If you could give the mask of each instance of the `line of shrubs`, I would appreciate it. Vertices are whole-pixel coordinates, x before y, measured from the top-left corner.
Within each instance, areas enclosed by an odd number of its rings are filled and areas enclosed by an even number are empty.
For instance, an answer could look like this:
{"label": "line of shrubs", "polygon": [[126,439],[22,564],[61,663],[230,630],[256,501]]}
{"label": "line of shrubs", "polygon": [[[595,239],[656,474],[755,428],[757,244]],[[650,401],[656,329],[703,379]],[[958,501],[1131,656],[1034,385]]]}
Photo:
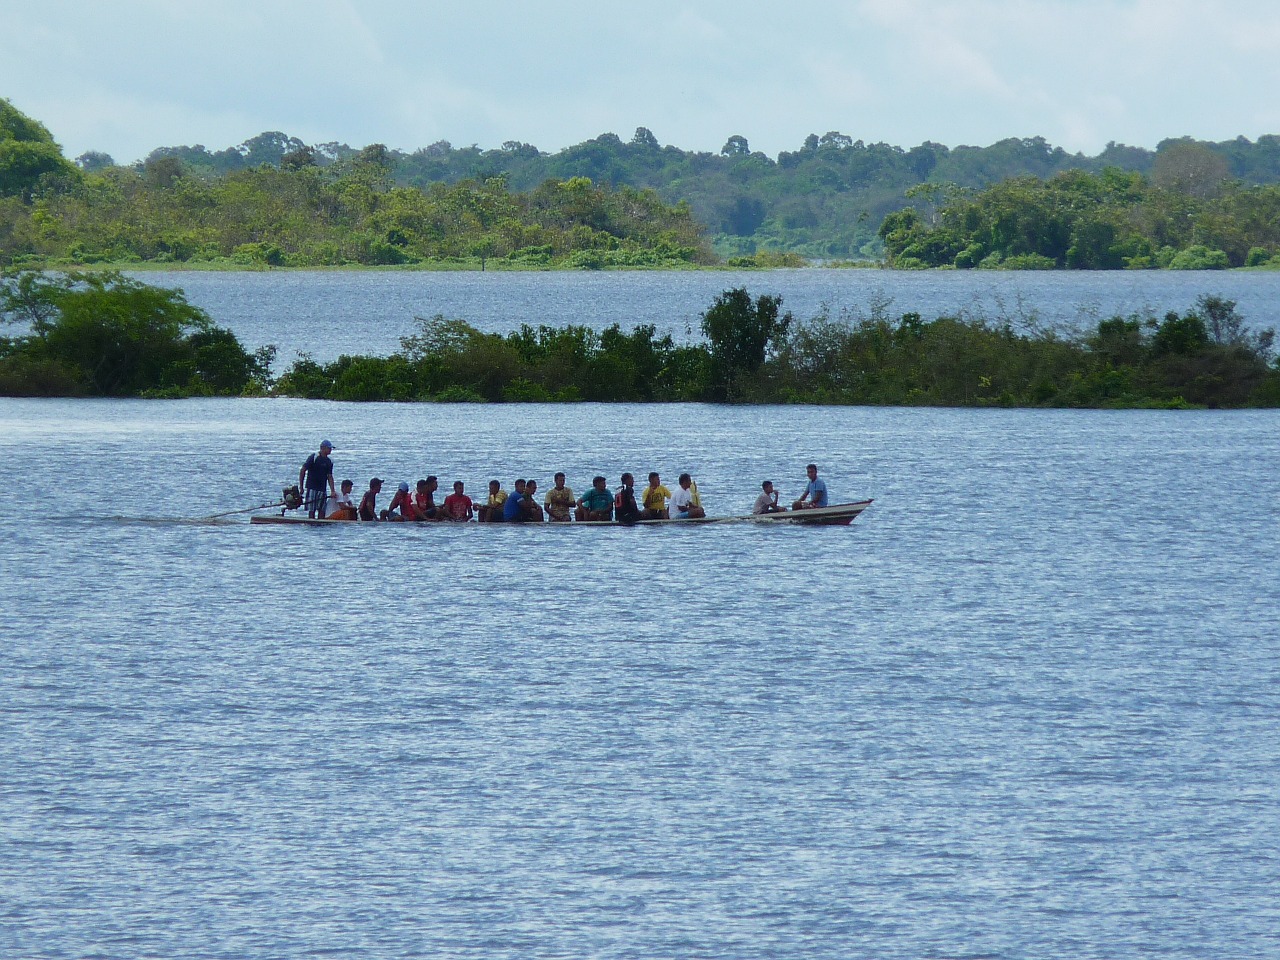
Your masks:
{"label": "line of shrubs", "polygon": [[1251,333],[1230,300],[1205,295],[1188,311],[1157,318],[1134,315],[1103,320],[1088,336],[1073,338],[1042,330],[1015,331],[1010,325],[948,316],[929,321],[911,312],[894,318],[877,309],[866,315],[825,313],[805,321],[778,315],[779,298],[750,296],[742,289],[722,293],[703,317],[704,343],[680,344],[644,324],[627,333],[615,325],[598,333],[586,327],[523,327],[504,336],[439,316],[419,321],[419,330],[389,357],[345,356],[325,365],[303,356],[274,384],[277,394],[339,400],[537,402],[583,400],[609,402],[682,401],[963,406],[1114,407],[1215,407],[1280,406],[1280,368],[1272,362],[1273,333]]}
{"label": "line of shrubs", "polygon": [[0,337],[0,395],[156,397],[274,395],[348,401],[518,402],[651,402],[668,401],[962,406],[1203,407],[1280,406],[1280,365],[1273,361],[1274,333],[1250,331],[1231,300],[1204,295],[1185,313],[1109,318],[1084,337],[959,317],[891,316],[882,308],[798,320],[781,312],[781,298],[736,288],[722,292],[702,315],[700,342],[678,343],[649,324],[597,331],[583,325],[523,327],[506,335],[484,332],[458,319],[418,319],[418,329],[390,356],[344,356],[325,364],[301,355],[277,378],[272,376],[273,347],[251,352],[176,291],[149,286],[116,273],[60,275],[28,271],[0,280],[0,318],[26,327],[18,337]]}

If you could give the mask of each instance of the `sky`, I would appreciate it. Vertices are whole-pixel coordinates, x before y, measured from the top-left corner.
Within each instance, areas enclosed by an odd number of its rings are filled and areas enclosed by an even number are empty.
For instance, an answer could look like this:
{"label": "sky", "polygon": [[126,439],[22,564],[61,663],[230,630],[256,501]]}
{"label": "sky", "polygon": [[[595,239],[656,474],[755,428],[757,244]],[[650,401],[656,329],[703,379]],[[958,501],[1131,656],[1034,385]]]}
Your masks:
{"label": "sky", "polygon": [[1280,132],[1280,3],[1249,0],[853,0],[838,2],[727,0],[630,3],[511,0],[448,4],[419,0],[216,0],[0,0],[0,95],[47,126],[70,158],[94,149],[131,163],[159,146],[202,144],[214,151],[264,132],[277,129],[311,144],[336,141],[359,147],[376,142],[407,151],[442,140],[492,149],[514,139],[553,152],[610,131],[626,139],[643,125],[664,144],[717,153],[732,134],[771,156],[800,147],[807,135],[838,131],[868,142],[986,145],[1008,137],[1041,137],[1070,151],[1096,154],[1111,141],[1152,148],[1169,136],[1216,140]]}

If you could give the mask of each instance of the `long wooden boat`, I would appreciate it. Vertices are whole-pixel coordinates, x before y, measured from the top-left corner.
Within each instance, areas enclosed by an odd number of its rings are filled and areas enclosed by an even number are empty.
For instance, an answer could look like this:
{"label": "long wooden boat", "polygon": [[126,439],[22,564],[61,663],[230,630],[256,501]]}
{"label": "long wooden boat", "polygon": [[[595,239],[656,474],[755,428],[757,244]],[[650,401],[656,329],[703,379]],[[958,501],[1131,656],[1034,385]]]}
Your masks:
{"label": "long wooden boat", "polygon": [[[485,527],[520,526],[548,526],[560,528],[578,527],[687,525],[738,523],[808,525],[848,525],[874,501],[869,500],[830,505],[826,507],[759,515],[742,515],[674,520],[642,520],[629,524],[612,521],[573,521],[568,523],[472,524]],[[295,526],[347,526],[360,525],[358,521],[310,519],[305,516],[273,514],[251,516],[251,524]],[[431,527],[433,522],[409,523],[378,523],[379,526],[401,527]]]}

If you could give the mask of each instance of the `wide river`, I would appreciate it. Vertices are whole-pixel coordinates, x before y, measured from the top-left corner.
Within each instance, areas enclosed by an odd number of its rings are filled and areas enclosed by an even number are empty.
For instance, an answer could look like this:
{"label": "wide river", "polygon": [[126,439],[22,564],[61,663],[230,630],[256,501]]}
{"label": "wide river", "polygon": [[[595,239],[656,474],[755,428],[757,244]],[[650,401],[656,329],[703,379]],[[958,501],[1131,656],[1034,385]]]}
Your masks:
{"label": "wide river", "polygon": [[[1280,628],[1280,413],[679,407],[361,405],[279,400],[111,402],[0,400],[0,956],[18,958],[781,958],[1256,958],[1280,955]],[[766,477],[794,498],[808,460],[820,462],[835,499],[876,498],[852,527],[799,529],[743,525],[634,529],[355,525],[321,530],[253,527],[242,516],[199,518],[275,499],[322,436],[333,439],[339,477],[483,481],[566,470],[575,489],[596,472],[693,470],[712,514],[741,512]]]}
{"label": "wide river", "polygon": [[276,344],[282,370],[302,351],[323,362],[344,354],[389,354],[417,327],[415,317],[445,316],[466,321],[483,330],[504,333],[521,326],[582,324],[601,329],[615,322],[627,330],[645,322],[683,342],[699,336],[700,317],[719,292],[743,286],[754,295],[779,295],[798,319],[809,319],[825,308],[832,315],[869,315],[878,307],[893,316],[916,311],[929,320],[942,315],[982,318],[1022,330],[1036,326],[1071,333],[1093,330],[1100,319],[1133,313],[1161,317],[1168,311],[1186,312],[1200,295],[1213,294],[1236,300],[1241,313],[1255,329],[1280,328],[1280,272],[1176,272],[1172,271],[1094,272],[897,271],[862,269],[803,269],[770,271],[598,272],[455,272],[387,271],[145,272],[134,275],[147,283],[183,288],[190,301],[206,309],[217,322],[232,329],[249,348]]}

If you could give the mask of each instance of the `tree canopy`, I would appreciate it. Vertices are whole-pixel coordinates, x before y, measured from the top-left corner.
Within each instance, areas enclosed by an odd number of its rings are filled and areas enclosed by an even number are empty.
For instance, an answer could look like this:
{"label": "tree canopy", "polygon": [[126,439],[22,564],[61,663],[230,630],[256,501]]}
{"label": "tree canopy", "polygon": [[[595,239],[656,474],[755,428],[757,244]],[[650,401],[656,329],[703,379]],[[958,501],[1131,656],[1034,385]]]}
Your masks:
{"label": "tree canopy", "polygon": [[889,262],[898,267],[978,267],[1016,269],[1140,269],[1156,267],[1179,269],[1209,269],[1262,264],[1280,255],[1280,185],[1251,186],[1220,180],[1210,189],[1201,157],[1192,157],[1185,168],[1179,159],[1163,178],[1164,184],[1140,174],[1109,168],[1098,174],[1070,170],[1047,178],[1021,177],[1004,180],[977,191],[948,187],[921,205],[892,213],[883,220],[879,230]]}
{"label": "tree canopy", "polygon": [[76,168],[66,160],[50,133],[44,125],[20,112],[6,99],[0,98],[0,197],[18,197],[29,198],[38,191],[42,183],[51,184],[58,178],[68,180],[77,176]]}
{"label": "tree canopy", "polygon": [[153,287],[112,272],[76,275],[23,272],[0,280],[0,321],[18,325],[25,332],[16,338],[0,338],[0,393],[26,395],[140,396],[237,395],[251,387],[266,389],[270,375],[271,347],[250,355],[231,332],[216,326],[205,312],[187,302],[181,291]]}
{"label": "tree canopy", "polygon": [[[306,143],[281,131],[268,131],[221,150],[200,145],[159,147],[138,164],[121,167],[94,150],[68,165],[43,126],[4,103],[0,119],[0,262],[81,263],[102,260],[221,260],[250,264],[387,264],[458,260],[530,266],[646,266],[722,260],[741,266],[782,264],[778,257],[877,259],[886,254],[896,266],[1002,266],[1008,268],[1212,267],[1269,262],[1278,252],[1272,237],[1274,187],[1280,182],[1280,135],[1214,143],[1170,138],[1153,150],[1111,143],[1095,157],[1069,153],[1039,137],[1009,138],[990,145],[949,147],[930,141],[908,148],[864,141],[837,130],[807,135],[798,149],[767,157],[736,132],[714,153],[663,146],[654,131],[641,126],[627,139],[610,132],[552,153],[513,139],[492,150],[440,141],[406,153],[383,144]],[[579,220],[544,217],[559,185]],[[596,191],[591,212],[573,192],[585,181]],[[495,184],[505,192],[497,221],[489,215]],[[1100,195],[1106,210],[1085,209]]]}

